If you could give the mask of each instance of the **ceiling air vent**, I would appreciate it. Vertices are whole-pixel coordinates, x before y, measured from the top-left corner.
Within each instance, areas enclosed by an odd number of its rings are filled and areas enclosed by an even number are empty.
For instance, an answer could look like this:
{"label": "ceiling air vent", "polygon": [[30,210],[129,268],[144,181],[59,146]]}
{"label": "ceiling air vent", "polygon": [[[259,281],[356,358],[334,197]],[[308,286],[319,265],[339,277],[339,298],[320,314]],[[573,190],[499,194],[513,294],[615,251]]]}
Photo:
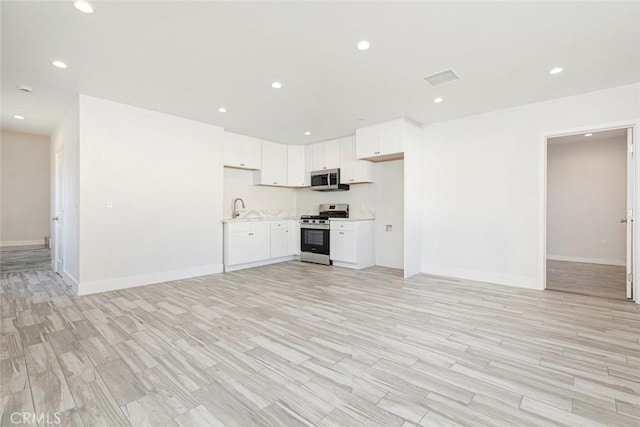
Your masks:
{"label": "ceiling air vent", "polygon": [[447,83],[451,81],[458,80],[459,78],[452,69],[449,69],[426,77],[423,79],[432,86],[438,86]]}

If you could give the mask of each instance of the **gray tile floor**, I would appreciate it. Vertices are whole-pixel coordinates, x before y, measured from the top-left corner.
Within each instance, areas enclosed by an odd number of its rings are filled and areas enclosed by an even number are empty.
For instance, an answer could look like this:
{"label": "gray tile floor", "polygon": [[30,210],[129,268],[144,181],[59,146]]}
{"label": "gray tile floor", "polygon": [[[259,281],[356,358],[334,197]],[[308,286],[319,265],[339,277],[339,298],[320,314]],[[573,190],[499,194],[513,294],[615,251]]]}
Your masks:
{"label": "gray tile floor", "polygon": [[3,248],[0,252],[0,272],[32,270],[37,269],[45,269],[50,267],[51,259],[51,250],[42,246],[36,247],[37,248],[31,247],[28,249],[24,247]]}
{"label": "gray tile floor", "polygon": [[17,411],[43,415],[60,413],[63,425],[203,426],[302,425],[340,426],[487,425],[640,425],[640,309],[633,303],[554,292],[537,291],[424,276],[403,280],[399,271],[376,267],[361,272],[295,262],[82,297],[73,297],[49,269],[1,273],[1,375],[0,417],[2,425],[11,425],[10,414]]}

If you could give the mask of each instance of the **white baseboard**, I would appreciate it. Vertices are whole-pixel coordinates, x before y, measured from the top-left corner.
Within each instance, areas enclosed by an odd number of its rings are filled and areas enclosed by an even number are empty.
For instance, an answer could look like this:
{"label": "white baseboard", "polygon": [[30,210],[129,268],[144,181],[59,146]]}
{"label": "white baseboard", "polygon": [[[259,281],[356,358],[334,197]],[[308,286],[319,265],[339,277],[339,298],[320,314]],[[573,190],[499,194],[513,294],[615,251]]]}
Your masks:
{"label": "white baseboard", "polygon": [[146,274],[124,277],[80,283],[79,282],[77,295],[87,295],[102,292],[125,289],[170,281],[221,273],[223,272],[223,264],[214,264],[205,266],[179,270],[173,270]]}
{"label": "white baseboard", "polygon": [[77,279],[70,275],[65,271],[63,270],[61,274],[62,277],[65,282],[71,286],[75,295],[78,296],[79,294],[79,284],[77,280]]}
{"label": "white baseboard", "polygon": [[287,256],[283,257],[270,259],[254,262],[230,266],[224,265],[224,272],[231,272],[251,268],[273,264],[283,262],[299,259],[299,256]]}
{"label": "white baseboard", "polygon": [[44,237],[43,239],[33,240],[10,241],[6,241],[0,242],[0,247],[22,246],[43,245],[44,245]]}
{"label": "white baseboard", "polygon": [[529,289],[544,289],[541,281],[534,277],[510,275],[499,273],[472,270],[456,268],[438,266],[423,264],[420,271],[425,274],[483,282]]}
{"label": "white baseboard", "polygon": [[607,265],[624,266],[626,265],[626,261],[615,260],[609,259],[603,259],[589,258],[577,257],[558,255],[547,255],[547,260],[563,261],[584,263],[599,264]]}

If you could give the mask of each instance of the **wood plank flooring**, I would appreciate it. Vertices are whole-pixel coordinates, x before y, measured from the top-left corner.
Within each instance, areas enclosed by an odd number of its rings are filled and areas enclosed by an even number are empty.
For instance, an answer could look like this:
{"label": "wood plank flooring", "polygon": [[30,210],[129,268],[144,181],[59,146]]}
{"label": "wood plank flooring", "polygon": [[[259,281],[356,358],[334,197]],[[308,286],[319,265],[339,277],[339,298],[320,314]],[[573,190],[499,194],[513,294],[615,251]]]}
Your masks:
{"label": "wood plank flooring", "polygon": [[607,265],[587,263],[547,260],[547,281],[546,288],[550,290],[574,293],[612,299],[626,300],[626,268],[623,266]]}
{"label": "wood plank flooring", "polygon": [[400,271],[377,267],[359,272],[317,265],[292,262],[264,267],[75,298],[50,269],[1,273],[0,424],[11,425],[11,413],[60,414],[64,426],[146,426],[404,426],[603,425],[640,426],[640,309],[633,303],[563,293],[526,290],[488,284],[422,276],[403,281]]}

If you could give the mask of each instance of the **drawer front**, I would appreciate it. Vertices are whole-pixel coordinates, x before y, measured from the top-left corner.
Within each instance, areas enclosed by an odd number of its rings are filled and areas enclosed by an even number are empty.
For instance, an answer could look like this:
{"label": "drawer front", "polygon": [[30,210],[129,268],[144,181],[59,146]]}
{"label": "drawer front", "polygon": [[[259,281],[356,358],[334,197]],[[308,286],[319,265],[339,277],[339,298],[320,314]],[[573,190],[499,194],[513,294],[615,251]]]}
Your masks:
{"label": "drawer front", "polygon": [[287,221],[271,221],[271,228],[272,230],[281,229],[287,229],[288,223]]}
{"label": "drawer front", "polygon": [[232,234],[238,234],[242,233],[243,234],[251,232],[252,227],[251,226],[251,222],[230,222],[226,224],[229,233]]}
{"label": "drawer front", "polygon": [[252,223],[252,232],[257,233],[264,233],[269,234],[271,229],[270,225],[270,221],[258,221]]}
{"label": "drawer front", "polygon": [[357,225],[355,221],[330,221],[330,229],[332,230],[347,231],[355,231],[356,229],[356,225]]}

